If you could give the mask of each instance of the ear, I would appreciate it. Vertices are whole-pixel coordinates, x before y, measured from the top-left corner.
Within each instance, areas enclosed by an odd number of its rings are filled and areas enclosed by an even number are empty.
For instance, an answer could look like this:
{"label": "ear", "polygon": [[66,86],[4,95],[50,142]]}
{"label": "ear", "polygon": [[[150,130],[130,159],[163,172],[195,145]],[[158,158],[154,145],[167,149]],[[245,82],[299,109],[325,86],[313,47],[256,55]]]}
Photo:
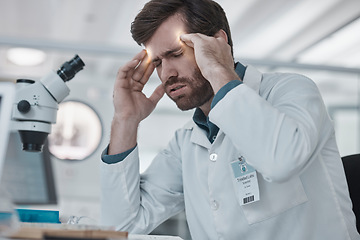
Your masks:
{"label": "ear", "polygon": [[228,38],[226,32],[222,29],[221,29],[216,33],[215,33],[214,37],[216,38],[220,38],[218,37],[222,38],[227,42],[228,42]]}

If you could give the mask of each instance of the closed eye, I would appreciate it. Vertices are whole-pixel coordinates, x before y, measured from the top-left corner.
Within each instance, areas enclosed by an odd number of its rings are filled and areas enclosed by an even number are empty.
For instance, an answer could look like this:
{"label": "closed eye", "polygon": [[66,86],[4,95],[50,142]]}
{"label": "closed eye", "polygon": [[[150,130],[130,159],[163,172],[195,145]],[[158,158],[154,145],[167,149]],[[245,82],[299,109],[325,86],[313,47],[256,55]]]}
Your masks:
{"label": "closed eye", "polygon": [[162,62],[159,58],[158,60],[154,61],[153,60],[153,64],[154,64],[156,68],[160,66]]}
{"label": "closed eye", "polygon": [[180,51],[175,53],[174,52],[173,57],[177,58],[175,57],[179,57],[183,55],[183,51]]}
{"label": "closed eye", "polygon": [[[163,55],[164,58],[177,58],[183,56],[184,53],[182,49],[178,49],[174,50],[168,51],[164,54]],[[159,58],[157,58],[153,60],[153,64],[154,64],[156,68],[160,67],[162,63],[162,60]]]}

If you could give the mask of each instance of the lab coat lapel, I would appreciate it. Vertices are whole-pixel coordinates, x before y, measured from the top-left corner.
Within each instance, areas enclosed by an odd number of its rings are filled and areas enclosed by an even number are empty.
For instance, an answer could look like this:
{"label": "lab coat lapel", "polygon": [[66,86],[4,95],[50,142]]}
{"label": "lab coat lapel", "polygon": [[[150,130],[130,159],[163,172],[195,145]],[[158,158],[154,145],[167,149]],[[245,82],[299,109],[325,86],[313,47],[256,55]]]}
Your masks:
{"label": "lab coat lapel", "polygon": [[212,148],[211,147],[211,144],[203,130],[195,124],[194,124],[192,133],[191,138],[190,140],[195,144],[199,145],[208,149]]}

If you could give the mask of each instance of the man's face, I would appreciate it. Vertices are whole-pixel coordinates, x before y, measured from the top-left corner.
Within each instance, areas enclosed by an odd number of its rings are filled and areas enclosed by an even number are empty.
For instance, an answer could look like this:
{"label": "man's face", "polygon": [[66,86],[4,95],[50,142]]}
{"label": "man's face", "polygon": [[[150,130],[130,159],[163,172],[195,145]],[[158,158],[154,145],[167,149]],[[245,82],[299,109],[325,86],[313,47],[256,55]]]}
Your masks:
{"label": "man's face", "polygon": [[188,110],[196,107],[200,107],[211,100],[214,94],[210,84],[202,75],[196,63],[193,49],[189,47],[180,40],[180,35],[185,32],[185,25],[180,16],[177,14],[168,18],[157,30],[152,37],[146,44],[146,48],[151,60],[156,67],[158,75],[164,86],[166,94],[176,103],[179,109],[184,110]]}

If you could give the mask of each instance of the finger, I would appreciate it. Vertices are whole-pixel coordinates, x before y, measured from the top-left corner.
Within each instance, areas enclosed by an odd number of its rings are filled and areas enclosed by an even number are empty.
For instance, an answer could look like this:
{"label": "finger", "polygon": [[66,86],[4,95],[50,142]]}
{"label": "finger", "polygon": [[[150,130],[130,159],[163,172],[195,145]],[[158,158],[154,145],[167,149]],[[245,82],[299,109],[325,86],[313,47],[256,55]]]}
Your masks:
{"label": "finger", "polygon": [[145,85],[154,71],[155,69],[155,65],[153,64],[149,64],[145,72],[139,82]]}
{"label": "finger", "polygon": [[131,76],[132,74],[128,74],[129,72],[134,70],[139,63],[144,57],[146,55],[146,51],[144,50],[141,51],[133,57],[133,59],[127,63],[122,67],[119,69],[118,74],[117,73],[118,78],[125,78],[129,75]]}
{"label": "finger", "polygon": [[145,49],[143,49],[137,54],[133,57],[132,61],[131,61],[126,65],[124,69],[126,72],[126,78],[131,77],[138,66],[139,64],[146,55],[146,53]]}
{"label": "finger", "polygon": [[189,46],[193,48],[194,48],[194,44],[198,43],[200,41],[206,40],[210,38],[212,38],[208,36],[200,33],[193,33],[189,34],[184,34],[180,35],[180,39]]}
{"label": "finger", "polygon": [[139,80],[141,81],[130,81],[132,82],[132,86],[135,91],[142,91],[142,90],[152,74],[155,68],[154,64],[150,64],[143,75],[143,77]]}
{"label": "finger", "polygon": [[132,60],[139,60],[139,61],[143,59],[145,56],[147,54],[145,49],[143,49],[137,54],[136,54]]}
{"label": "finger", "polygon": [[190,47],[194,48],[193,35],[195,34],[184,34],[180,35],[181,42],[182,41],[187,45]]}
{"label": "finger", "polygon": [[156,105],[164,95],[165,91],[163,84],[160,84],[154,91],[150,97],[149,96],[149,100],[154,104]]}
{"label": "finger", "polygon": [[139,63],[139,60],[135,59],[129,62],[119,69],[117,75],[115,84],[125,84],[124,87],[128,87],[130,83],[129,82],[129,76],[132,76],[135,68]]}
{"label": "finger", "polygon": [[142,77],[139,81],[134,81],[136,80],[131,81],[131,85],[133,90],[136,91],[142,91],[145,85],[148,81],[155,68],[156,67],[152,64],[150,64],[150,65],[146,70]]}
{"label": "finger", "polygon": [[134,91],[142,92],[143,88],[144,88],[144,84],[141,83],[136,81],[131,81],[131,89]]}
{"label": "finger", "polygon": [[143,58],[142,58],[140,63],[137,67],[132,77],[134,81],[140,81],[143,77],[144,74],[148,68],[151,62],[151,60],[148,54],[145,54]]}

